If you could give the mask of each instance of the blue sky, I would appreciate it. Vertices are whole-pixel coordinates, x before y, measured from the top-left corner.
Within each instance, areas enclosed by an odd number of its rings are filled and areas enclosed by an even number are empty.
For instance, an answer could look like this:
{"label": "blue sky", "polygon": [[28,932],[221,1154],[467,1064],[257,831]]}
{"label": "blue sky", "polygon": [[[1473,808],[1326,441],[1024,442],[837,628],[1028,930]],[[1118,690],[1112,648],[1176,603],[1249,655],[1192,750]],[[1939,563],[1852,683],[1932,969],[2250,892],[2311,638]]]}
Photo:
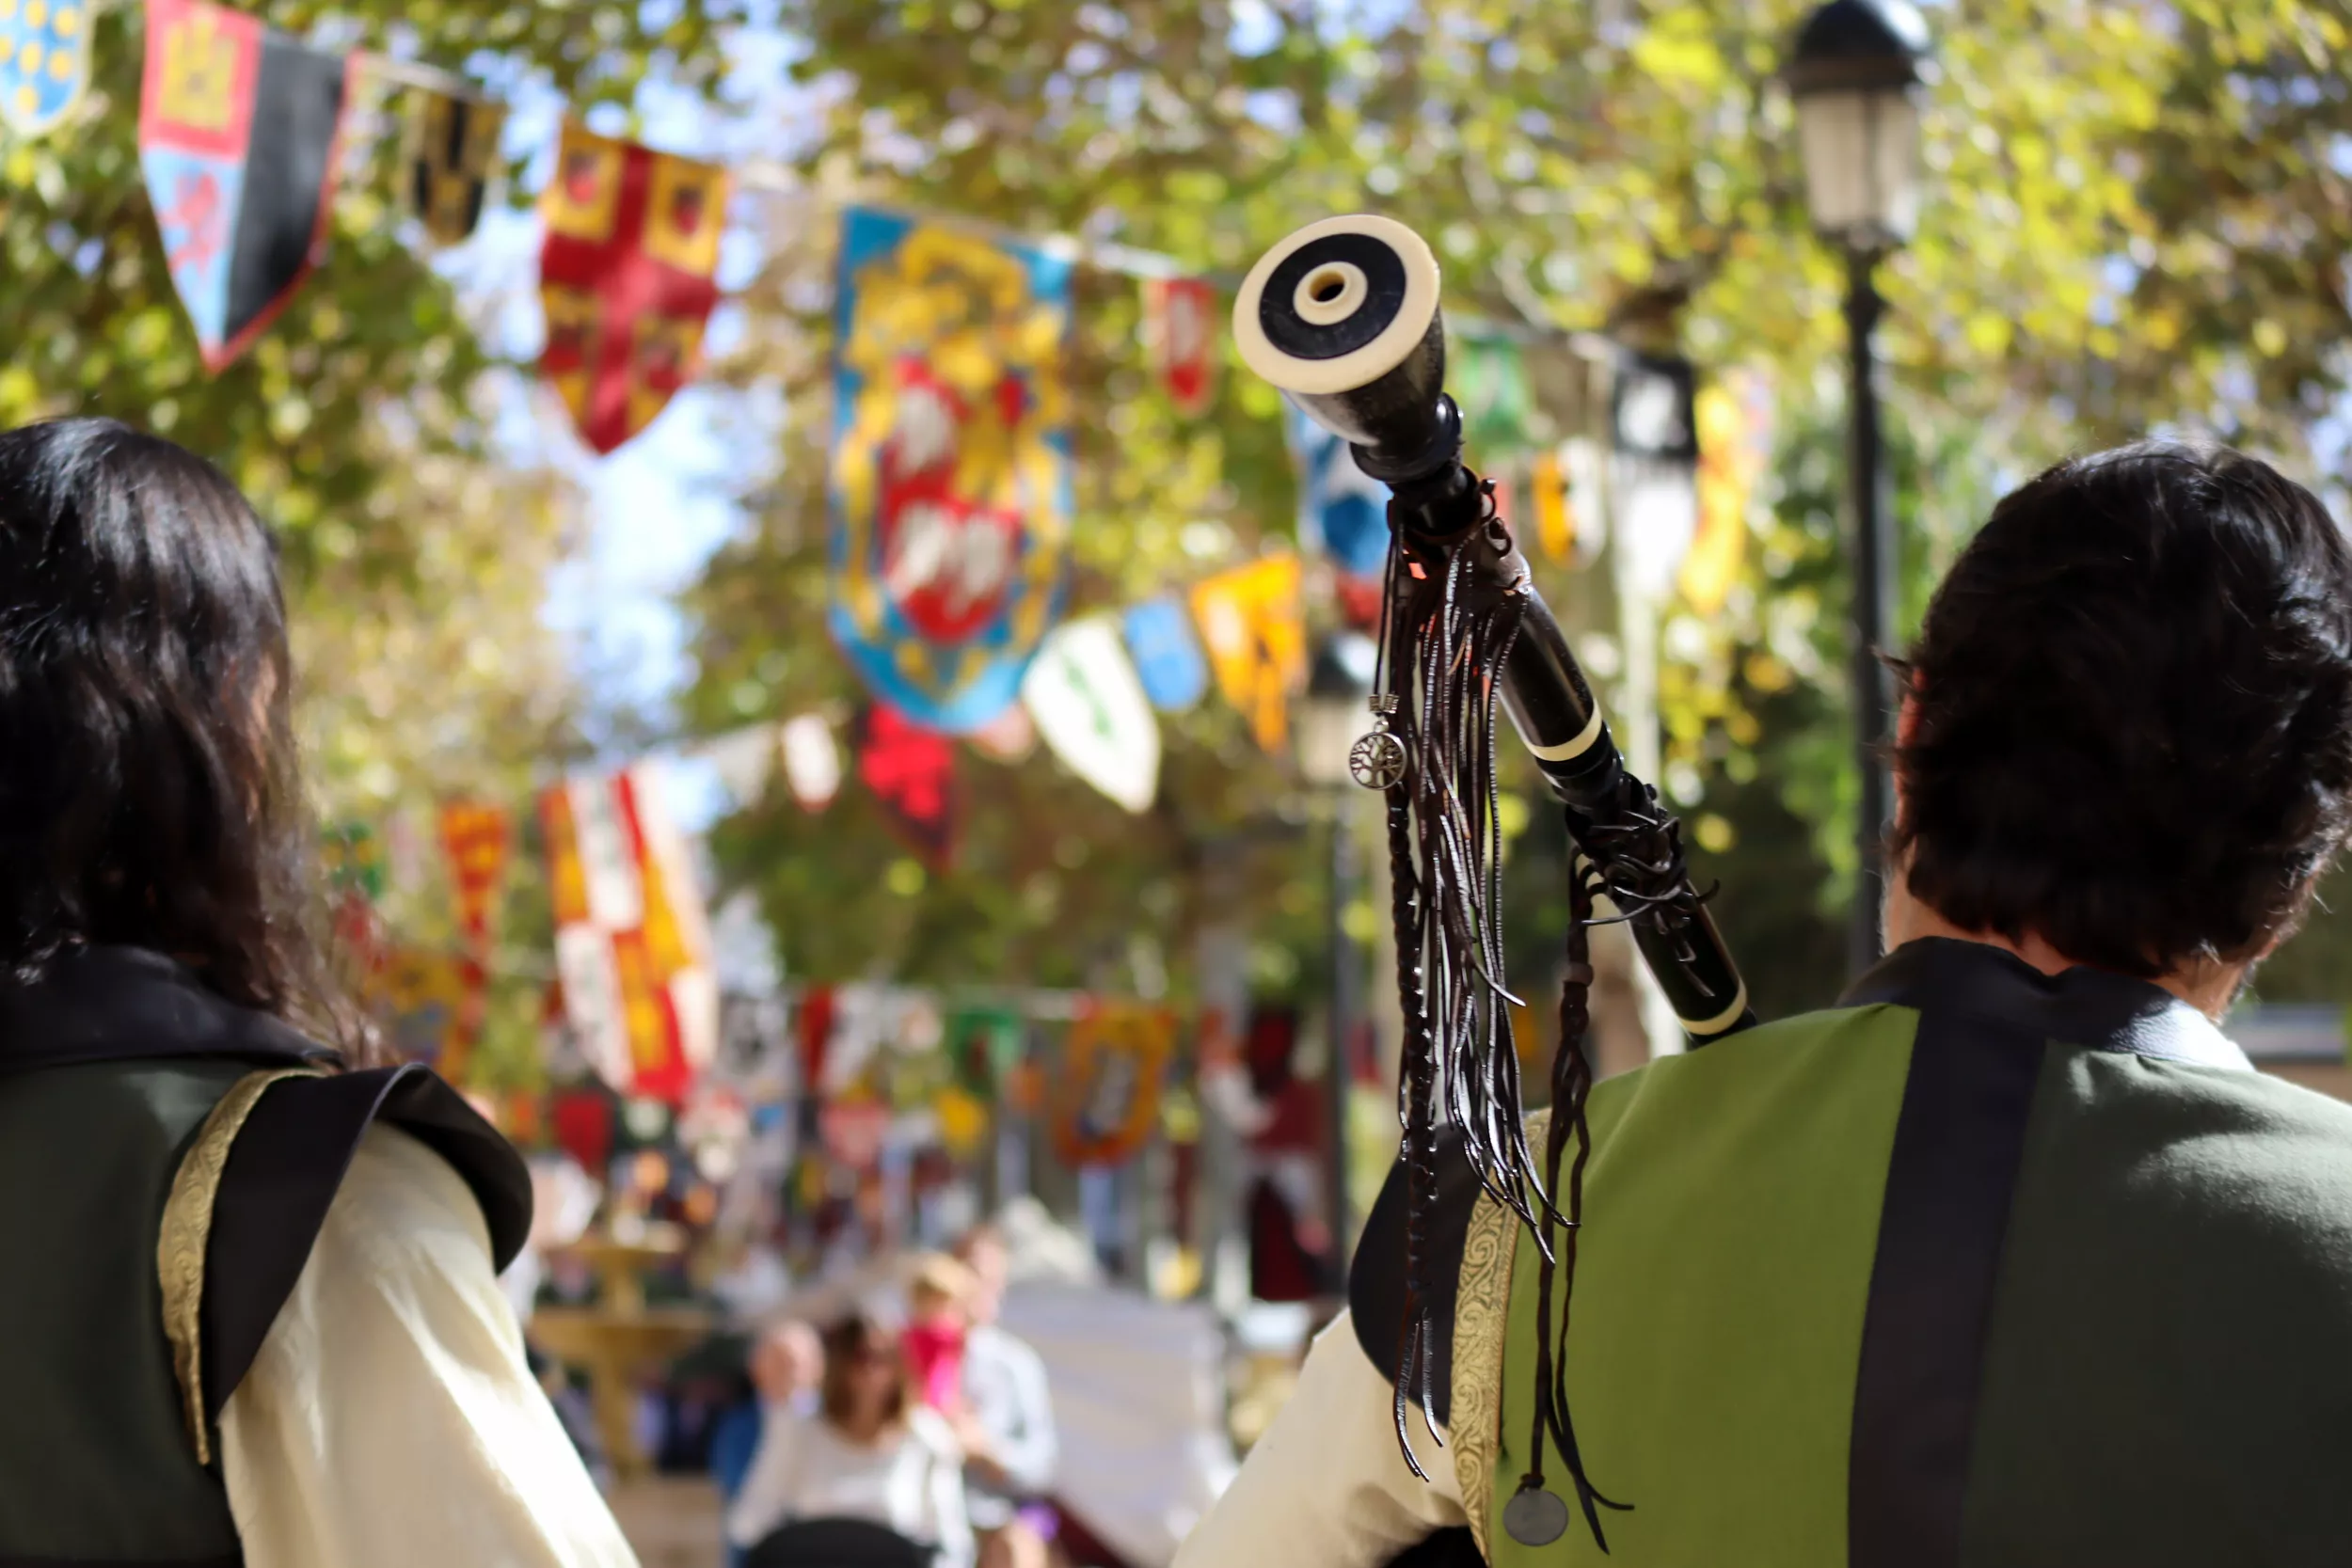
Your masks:
{"label": "blue sky", "polygon": [[[731,497],[760,473],[774,446],[730,451],[719,433],[719,390],[690,388],[639,437],[600,460],[579,441],[550,390],[528,378],[501,388],[500,436],[521,460],[548,462],[581,483],[590,499],[587,538],[550,583],[545,619],[572,643],[580,673],[600,702],[661,712],[693,676],[688,627],[673,600],[743,521]],[[653,83],[640,92],[635,124],[614,104],[584,117],[597,132],[628,135],[657,150],[727,162],[787,156],[805,106],[784,78],[791,45],[773,30],[754,28],[730,48],[732,67],[723,107],[714,110],[691,94]],[[542,226],[535,213],[492,206],[474,239],[440,259],[498,351],[522,362],[535,358],[545,335],[537,289]],[[504,141],[525,192],[540,189],[548,177],[565,104],[542,82],[500,83],[511,107]],[[723,245],[718,277],[723,295],[740,287],[757,267],[749,236],[738,232]],[[723,301],[712,319],[706,349],[720,355],[741,340],[741,313]],[[706,817],[720,802],[704,798],[687,815]],[[713,786],[698,778],[696,795],[707,798]]]}

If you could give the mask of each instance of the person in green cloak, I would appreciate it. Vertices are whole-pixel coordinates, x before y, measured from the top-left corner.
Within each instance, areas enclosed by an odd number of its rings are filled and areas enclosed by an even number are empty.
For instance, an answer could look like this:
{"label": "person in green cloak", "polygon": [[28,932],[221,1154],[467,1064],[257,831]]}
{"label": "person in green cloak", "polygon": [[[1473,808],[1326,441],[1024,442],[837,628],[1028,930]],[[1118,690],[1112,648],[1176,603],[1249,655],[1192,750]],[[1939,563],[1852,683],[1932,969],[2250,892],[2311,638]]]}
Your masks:
{"label": "person in green cloak", "polygon": [[[2255,1072],[2218,1025],[2261,959],[2296,928],[2352,827],[2352,550],[2318,499],[2265,465],[2230,451],[2149,443],[2060,464],[2004,499],[1939,587],[1902,677],[1883,959],[1829,1009],[1769,1023],[1597,1085],[1571,1288],[1539,1322],[1537,1248],[1454,1148],[1440,1148],[1438,1201],[1411,1217],[1392,1179],[1359,1245],[1348,1314],[1312,1348],[1295,1397],[1177,1559],[1177,1568],[1349,1568],[1486,1560],[1499,1568],[2197,1568],[2343,1563],[2352,1540],[2352,1107]],[[1405,1338],[1407,1225],[1453,1288],[1435,1305],[1434,1432],[1391,1391]]]}

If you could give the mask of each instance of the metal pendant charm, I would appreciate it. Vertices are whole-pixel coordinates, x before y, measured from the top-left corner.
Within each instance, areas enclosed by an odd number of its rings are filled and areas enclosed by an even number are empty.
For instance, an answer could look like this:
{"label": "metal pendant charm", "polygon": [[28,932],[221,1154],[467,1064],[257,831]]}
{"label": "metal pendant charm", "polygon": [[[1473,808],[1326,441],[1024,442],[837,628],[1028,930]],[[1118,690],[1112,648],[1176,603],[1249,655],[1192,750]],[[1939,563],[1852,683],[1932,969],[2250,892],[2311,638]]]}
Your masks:
{"label": "metal pendant charm", "polygon": [[1523,1487],[1506,1504],[1502,1513],[1503,1528],[1513,1541],[1529,1547],[1543,1547],[1558,1540],[1566,1530],[1571,1515],[1565,1500],[1549,1490]]}
{"label": "metal pendant charm", "polygon": [[1359,738],[1350,752],[1349,767],[1352,777],[1360,786],[1373,791],[1383,791],[1406,779],[1410,760],[1403,742],[1390,731],[1391,718],[1402,705],[1395,694],[1376,689],[1367,704],[1375,718],[1375,729]]}
{"label": "metal pendant charm", "polygon": [[1376,791],[1385,790],[1405,779],[1408,765],[1407,753],[1402,741],[1383,727],[1361,736],[1351,750],[1349,763],[1351,775],[1360,786]]}

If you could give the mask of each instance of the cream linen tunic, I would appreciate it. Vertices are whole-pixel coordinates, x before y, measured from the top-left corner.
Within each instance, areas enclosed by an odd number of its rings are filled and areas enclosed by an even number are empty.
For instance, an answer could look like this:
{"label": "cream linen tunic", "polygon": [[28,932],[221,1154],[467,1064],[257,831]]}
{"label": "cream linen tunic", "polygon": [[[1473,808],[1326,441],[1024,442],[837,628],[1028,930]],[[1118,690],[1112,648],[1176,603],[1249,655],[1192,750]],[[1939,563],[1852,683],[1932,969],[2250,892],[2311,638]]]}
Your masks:
{"label": "cream linen tunic", "polygon": [[1232,1485],[1176,1554],[1173,1568],[1381,1568],[1405,1548],[1440,1530],[1467,1523],[1450,1450],[1439,1448],[1416,1413],[1410,1419],[1418,1455],[1432,1480],[1415,1478],[1400,1452],[1393,1427],[1393,1388],[1358,1346],[1351,1320],[1344,1311],[1319,1336],[1308,1355],[1294,1391],[1251,1452]]}
{"label": "cream linen tunic", "polygon": [[365,1134],[296,1286],[220,1418],[224,1477],[247,1568],[632,1568],[637,1561],[526,1362],[520,1326],[492,1271],[486,1227],[471,1192],[454,1169],[408,1133],[380,1124]]}

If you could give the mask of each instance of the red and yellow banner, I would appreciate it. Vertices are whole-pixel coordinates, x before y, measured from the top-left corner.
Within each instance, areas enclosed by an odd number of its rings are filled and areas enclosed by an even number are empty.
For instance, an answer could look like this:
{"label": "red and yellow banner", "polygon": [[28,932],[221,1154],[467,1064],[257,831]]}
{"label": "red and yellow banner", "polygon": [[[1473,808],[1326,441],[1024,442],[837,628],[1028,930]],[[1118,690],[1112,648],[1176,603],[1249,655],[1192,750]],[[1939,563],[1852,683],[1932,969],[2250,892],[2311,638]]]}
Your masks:
{"label": "red and yellow banner", "polygon": [[649,763],[618,773],[577,777],[545,792],[539,804],[548,845],[559,970],[567,1022],[600,1075],[623,1092],[679,1104],[718,1049],[718,998],[706,914],[686,845],[663,808],[658,767]]}
{"label": "red and yellow banner", "polygon": [[478,802],[455,801],[444,805],[440,815],[440,834],[449,863],[460,927],[469,946],[478,951],[487,945],[493,935],[494,915],[511,857],[513,823],[503,807]]}
{"label": "red and yellow banner", "polygon": [[555,173],[543,201],[547,228],[541,261],[541,291],[548,327],[541,372],[562,397],[584,440],[599,455],[616,449],[647,426],[695,372],[707,320],[719,296],[714,276],[730,182],[723,168],[594,135],[567,123],[562,134]]}

